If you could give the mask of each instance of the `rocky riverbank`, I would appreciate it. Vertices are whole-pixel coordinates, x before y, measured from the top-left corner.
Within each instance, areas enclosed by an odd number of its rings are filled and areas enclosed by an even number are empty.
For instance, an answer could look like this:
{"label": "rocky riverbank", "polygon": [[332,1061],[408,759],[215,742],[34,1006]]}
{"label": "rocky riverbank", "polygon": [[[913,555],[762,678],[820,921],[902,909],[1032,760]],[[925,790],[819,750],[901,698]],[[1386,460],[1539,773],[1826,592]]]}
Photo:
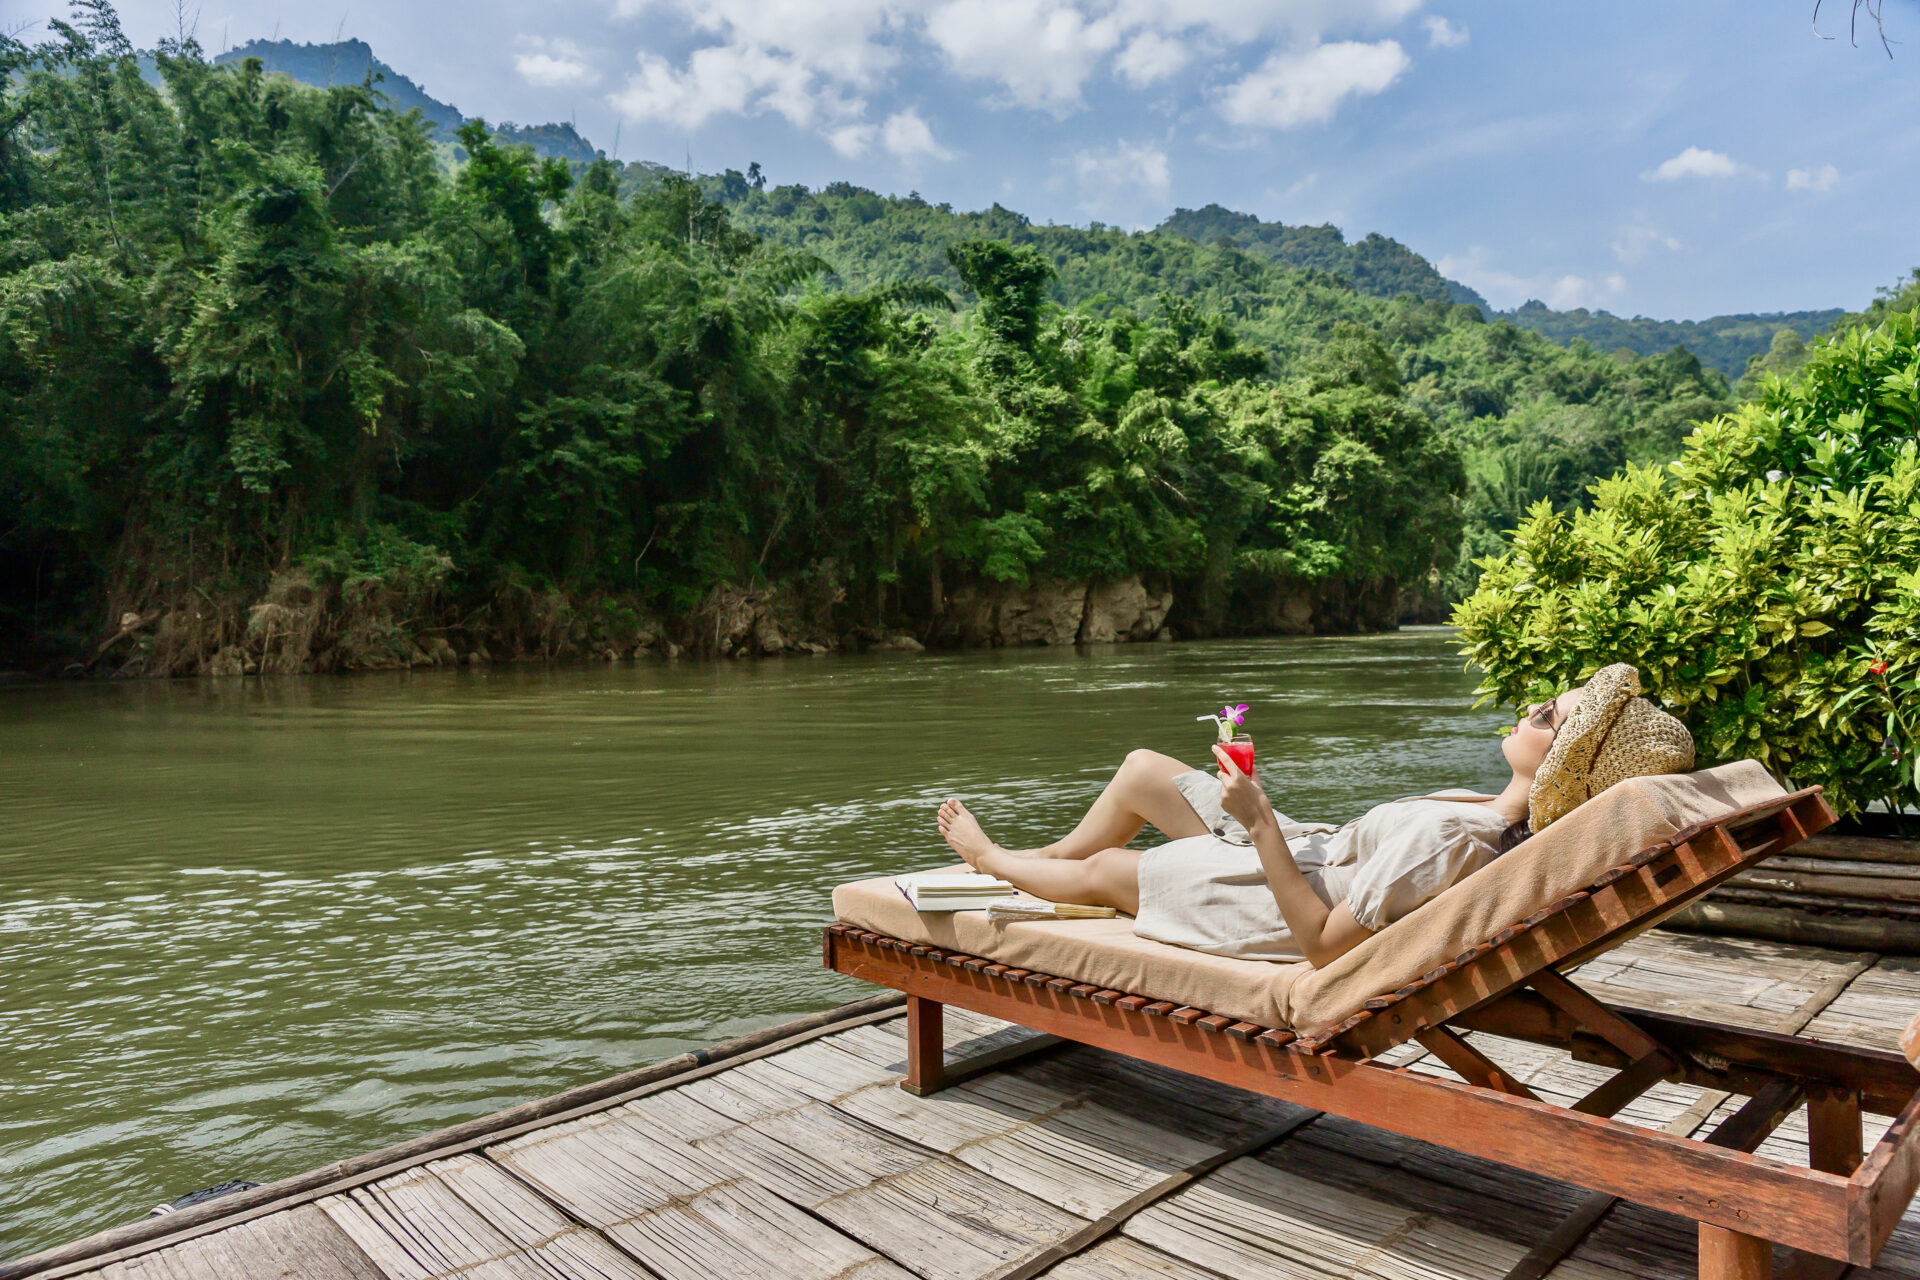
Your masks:
{"label": "rocky riverbank", "polygon": [[466,610],[399,581],[330,587],[297,570],[276,577],[263,597],[250,603],[195,598],[171,608],[122,612],[117,630],[88,654],[64,663],[66,675],[159,676],[295,674],[581,659],[615,661],[644,656],[733,658],[872,650],[1042,646],[1167,641],[1225,634],[1301,634],[1382,630],[1420,619],[1417,599],[1395,593],[1278,592],[1260,601],[1240,602],[1209,624],[1206,610],[1186,606],[1174,585],[1134,575],[1108,582],[961,583],[930,616],[891,615],[887,624],[846,626],[844,594],[802,587],[717,590],[680,618],[660,619],[635,598],[606,595],[579,600],[560,593],[508,589]]}

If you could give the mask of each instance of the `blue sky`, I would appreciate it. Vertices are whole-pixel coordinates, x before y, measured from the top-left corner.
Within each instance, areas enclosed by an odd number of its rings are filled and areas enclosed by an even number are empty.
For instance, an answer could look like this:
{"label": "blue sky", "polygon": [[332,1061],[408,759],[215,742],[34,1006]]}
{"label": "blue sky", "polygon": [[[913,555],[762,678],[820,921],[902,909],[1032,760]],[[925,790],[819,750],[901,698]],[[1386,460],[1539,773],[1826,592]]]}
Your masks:
{"label": "blue sky", "polygon": [[[1886,5],[1893,60],[1870,37],[1848,44],[1846,0],[1827,0],[1823,41],[1810,28],[1812,0],[1596,5],[1344,0],[574,0],[365,5],[203,0],[197,34],[211,51],[258,36],[327,41],[340,32],[367,40],[383,59],[467,113],[528,122],[571,118],[598,145],[622,155],[716,170],[760,161],[773,183],[841,180],[972,209],[998,201],[1037,220],[1150,227],[1176,207],[1217,203],[1287,223],[1335,222],[1353,238],[1376,230],[1401,240],[1505,308],[1529,298],[1667,318],[1861,304],[1920,261],[1920,3]],[[127,0],[121,11],[130,35],[143,46],[176,29],[175,0]]]}

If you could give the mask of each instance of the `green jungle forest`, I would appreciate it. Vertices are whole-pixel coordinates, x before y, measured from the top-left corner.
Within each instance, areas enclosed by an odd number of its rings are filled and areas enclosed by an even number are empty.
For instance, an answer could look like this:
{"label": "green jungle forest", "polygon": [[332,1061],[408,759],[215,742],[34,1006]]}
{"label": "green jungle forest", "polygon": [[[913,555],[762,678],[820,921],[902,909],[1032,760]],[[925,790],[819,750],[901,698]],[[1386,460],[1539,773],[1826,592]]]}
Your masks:
{"label": "green jungle forest", "polygon": [[0,665],[71,674],[243,674],[684,651],[710,655],[1367,629],[1445,617],[1532,509],[1582,509],[1598,476],[1678,457],[1694,423],[1726,412],[1809,359],[1808,337],[1847,316],[1742,317],[1745,348],[1638,350],[1593,317],[1566,341],[1496,315],[1395,241],[1185,209],[1157,232],[1036,225],[999,206],[974,214],[849,186],[770,186],[758,168],[692,177],[651,165],[552,156],[464,117],[451,137],[419,108],[397,113],[374,80],[307,86],[246,55],[215,64],[190,39],[136,52],[105,0],[79,0],[49,43],[0,42]]}

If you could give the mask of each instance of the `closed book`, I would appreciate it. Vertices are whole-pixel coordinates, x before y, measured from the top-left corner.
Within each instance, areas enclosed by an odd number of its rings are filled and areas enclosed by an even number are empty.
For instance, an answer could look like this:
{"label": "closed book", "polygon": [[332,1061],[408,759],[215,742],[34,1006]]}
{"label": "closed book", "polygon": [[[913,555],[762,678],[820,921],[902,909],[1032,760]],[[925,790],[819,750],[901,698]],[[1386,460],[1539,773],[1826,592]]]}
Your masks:
{"label": "closed book", "polygon": [[1016,892],[1012,883],[981,873],[921,873],[898,878],[895,883],[916,910],[927,912],[986,909],[992,901]]}

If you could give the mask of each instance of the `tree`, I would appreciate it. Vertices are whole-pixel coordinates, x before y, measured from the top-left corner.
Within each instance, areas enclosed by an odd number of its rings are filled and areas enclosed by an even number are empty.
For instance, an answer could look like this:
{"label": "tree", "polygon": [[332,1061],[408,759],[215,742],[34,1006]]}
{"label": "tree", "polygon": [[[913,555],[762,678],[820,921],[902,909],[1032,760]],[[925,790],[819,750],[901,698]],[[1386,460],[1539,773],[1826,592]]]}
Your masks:
{"label": "tree", "polygon": [[1019,349],[1030,350],[1038,332],[1041,309],[1046,300],[1045,287],[1056,276],[1053,268],[1037,251],[1027,246],[1014,246],[994,241],[970,241],[952,246],[947,255],[963,286],[979,298],[983,323],[996,339]]}
{"label": "tree", "polygon": [[[974,215],[850,186],[767,188],[760,167],[703,178],[598,160],[569,169],[473,123],[447,167],[419,117],[391,112],[370,85],[301,86],[250,61],[216,67],[187,39],[157,49],[150,84],[104,3],[87,3],[42,46],[0,41],[10,89],[0,100],[0,607],[0,642],[17,654],[31,638],[125,671],[284,670],[408,662],[429,637],[506,652],[629,649],[649,627],[712,646],[714,602],[745,595],[804,610],[811,635],[935,624],[954,589],[1144,577],[1173,590],[1190,631],[1261,630],[1280,602],[1310,601],[1324,625],[1390,626],[1402,590],[1455,563],[1462,520],[1513,521],[1537,488],[1575,505],[1585,472],[1660,446],[1682,407],[1715,402],[1712,376],[1682,353],[1625,362],[1558,345],[1437,297],[1373,298],[1338,275],[1168,235],[1036,226],[998,205]],[[1509,472],[1498,503],[1473,504],[1502,449],[1551,456],[1553,468]],[[1395,270],[1408,265],[1386,241],[1357,246]],[[1478,478],[1463,510],[1463,466]]]}
{"label": "tree", "polygon": [[1907,312],[1816,344],[1800,371],[1765,382],[1757,399],[1698,428],[1671,469],[1632,466],[1595,486],[1592,509],[1563,513],[1542,502],[1529,511],[1504,554],[1485,560],[1481,586],[1455,612],[1469,655],[1485,674],[1482,693],[1514,704],[1565,688],[1612,661],[1633,661],[1649,689],[1692,729],[1704,764],[1752,756],[1797,785],[1822,784],[1841,812],[1855,812],[1870,799],[1911,806],[1920,795],[1920,721],[1913,704],[1920,677],[1920,482],[1920,312]]}

